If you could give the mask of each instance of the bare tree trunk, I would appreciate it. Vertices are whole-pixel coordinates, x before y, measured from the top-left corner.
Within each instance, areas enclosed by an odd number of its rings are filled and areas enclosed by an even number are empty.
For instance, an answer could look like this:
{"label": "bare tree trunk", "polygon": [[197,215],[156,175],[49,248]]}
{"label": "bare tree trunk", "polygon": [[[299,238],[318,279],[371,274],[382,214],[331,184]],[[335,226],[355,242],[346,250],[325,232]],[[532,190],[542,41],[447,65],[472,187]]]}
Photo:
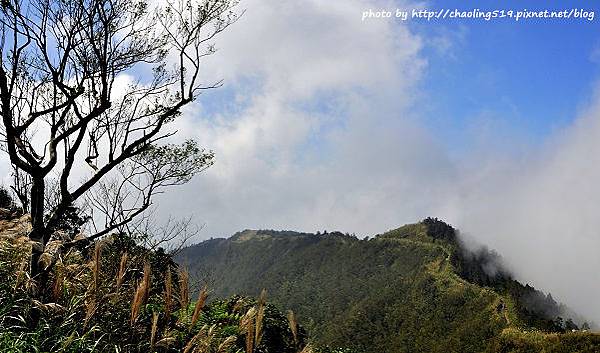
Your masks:
{"label": "bare tree trunk", "polygon": [[39,265],[39,261],[40,257],[43,253],[45,245],[44,242],[45,231],[44,220],[44,203],[45,185],[43,177],[40,178],[36,177],[32,177],[31,202],[31,216],[32,230],[29,235],[29,238],[35,243],[32,247],[31,270],[31,276],[34,277],[41,273],[41,269]]}

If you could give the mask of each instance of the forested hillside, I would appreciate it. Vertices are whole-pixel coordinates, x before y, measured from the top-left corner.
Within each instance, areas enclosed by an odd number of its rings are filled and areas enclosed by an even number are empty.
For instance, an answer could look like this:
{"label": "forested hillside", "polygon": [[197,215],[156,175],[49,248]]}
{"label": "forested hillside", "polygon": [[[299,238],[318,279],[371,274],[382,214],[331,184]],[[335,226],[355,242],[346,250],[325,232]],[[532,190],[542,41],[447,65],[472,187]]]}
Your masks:
{"label": "forested hillside", "polygon": [[289,308],[298,314],[300,321],[307,329],[311,338],[321,346],[344,347],[356,352],[536,352],[544,350],[548,352],[600,351],[600,336],[589,332],[588,324],[554,301],[552,297],[514,280],[501,267],[499,256],[483,248],[475,253],[464,250],[457,238],[457,232],[450,226],[436,219],[428,218],[422,222],[405,226],[369,239],[360,239],[340,232],[317,234],[246,230],[226,239],[213,239],[185,249],[177,260],[189,266],[191,274],[201,281],[206,281],[217,297],[234,294],[255,295],[265,288],[272,302],[282,308]]}

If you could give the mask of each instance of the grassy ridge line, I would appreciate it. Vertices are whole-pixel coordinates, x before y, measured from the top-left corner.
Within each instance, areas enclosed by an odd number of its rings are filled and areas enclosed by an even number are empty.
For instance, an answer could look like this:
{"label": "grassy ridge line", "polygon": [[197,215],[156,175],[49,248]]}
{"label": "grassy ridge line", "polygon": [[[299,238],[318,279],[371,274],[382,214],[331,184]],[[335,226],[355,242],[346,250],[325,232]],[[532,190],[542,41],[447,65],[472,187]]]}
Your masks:
{"label": "grassy ridge line", "polygon": [[[463,277],[465,266],[479,263],[456,262],[456,255],[462,250],[454,237],[436,220],[429,220],[433,226],[435,238],[427,234],[430,229],[424,222],[405,226],[363,241],[337,232],[324,235],[289,232],[263,231],[247,231],[239,233],[229,240],[214,240],[186,249],[192,268],[204,273],[212,271],[216,292],[225,295],[236,292],[253,295],[262,288],[267,288],[274,303],[282,307],[294,309],[313,337],[320,345],[350,348],[352,352],[537,352],[541,350],[513,349],[509,344],[522,333],[522,340],[530,341],[532,329],[541,319],[524,318],[522,304],[518,300],[520,293],[532,290],[511,279],[479,282],[476,277]],[[594,340],[598,336],[587,333],[573,337]]]}
{"label": "grassy ridge line", "polygon": [[[530,335],[534,332],[538,341],[540,337],[554,337],[558,334],[549,334],[545,335],[539,331],[530,329],[520,317],[516,302],[512,295],[508,292],[499,293],[495,290],[491,288],[474,284],[460,277],[455,267],[452,263],[450,259],[454,252],[461,251],[455,243],[442,241],[441,244],[431,237],[427,235],[427,229],[423,224],[419,223],[418,224],[405,226],[387,233],[384,233],[381,237],[399,242],[410,243],[416,246],[421,246],[429,248],[436,248],[442,251],[446,254],[445,258],[434,261],[426,266],[427,271],[439,280],[438,284],[443,288],[449,289],[456,287],[467,286],[474,290],[479,290],[482,295],[489,295],[495,297],[494,301],[490,304],[490,308],[496,309],[502,302],[504,307],[500,315],[504,318],[507,327],[503,330],[510,333],[509,337],[514,337],[517,332],[521,332],[525,335]],[[498,310],[491,310],[494,316],[498,316]],[[450,279],[450,281],[444,281],[444,279]]]}
{"label": "grassy ridge line", "polygon": [[[459,276],[456,269],[450,260],[452,254],[447,247],[455,248],[456,244],[447,243],[443,245],[438,244],[430,237],[426,235],[426,230],[422,224],[403,227],[398,231],[388,232],[382,236],[400,242],[404,242],[427,247],[437,247],[448,255],[442,260],[436,260],[426,266],[427,272],[438,279],[437,284],[450,291],[463,286],[468,286],[476,290],[480,290],[482,295],[490,295],[494,300],[489,307],[493,320],[499,317],[497,309],[500,302],[504,303],[504,309],[501,314],[505,321],[505,327],[498,336],[490,344],[486,351],[493,352],[557,352],[600,352],[600,335],[596,333],[584,332],[549,333],[528,327],[520,317],[515,300],[509,292],[500,294],[493,289],[476,285],[467,281]],[[420,240],[413,240],[414,235],[419,236]],[[394,234],[402,237],[395,239]],[[460,249],[452,249],[456,252]]]}
{"label": "grassy ridge line", "polygon": [[[474,292],[480,299],[483,303],[483,312],[489,313],[489,321],[503,331],[511,326],[511,321],[508,316],[513,316],[512,322],[519,322],[518,316],[511,297],[507,298],[501,295],[490,288],[477,285],[470,282],[464,279],[457,274],[457,270],[451,260],[454,251],[458,251],[456,243],[445,241],[439,241],[427,235],[427,229],[423,224],[419,224],[411,225],[386,233],[380,236],[388,241],[409,244],[416,247],[423,247],[431,251],[435,250],[439,251],[442,255],[424,266],[425,272],[433,277],[438,290],[446,293],[450,296],[467,296],[469,291]],[[458,331],[462,331],[464,335],[468,335],[471,328],[468,326]],[[505,303],[504,309],[500,313],[497,309],[500,303]],[[510,329],[518,331],[515,326]],[[470,347],[473,349],[480,349],[476,347]]]}
{"label": "grassy ridge line", "polygon": [[[341,237],[338,242],[327,238],[303,239],[292,237],[288,239],[275,237],[267,242],[264,236],[245,240],[243,244],[223,243],[219,244],[226,258],[208,254],[208,262],[226,262],[226,272],[216,272],[216,277],[227,278],[227,274],[242,272],[253,278],[255,286],[266,285],[276,302],[292,308],[301,314],[313,334],[324,344],[339,345],[350,345],[359,351],[378,351],[406,345],[428,345],[415,339],[421,320],[427,319],[427,324],[436,330],[440,336],[449,336],[448,331],[456,331],[461,336],[472,336],[469,325],[474,321],[489,327],[489,316],[481,315],[476,321],[467,313],[462,313],[461,320],[453,320],[452,305],[445,305],[444,300],[448,293],[454,298],[471,300],[482,295],[478,286],[470,286],[451,271],[449,258],[450,252],[440,244],[434,243],[425,235],[412,232],[411,238],[399,238],[387,234],[367,241]],[[495,297],[489,297],[491,292],[485,292],[489,296],[472,304],[480,312],[493,313]],[[245,285],[246,278],[238,283],[226,283],[224,287],[250,293],[257,288]],[[393,343],[395,332],[409,330],[414,331]],[[426,300],[440,307],[439,313],[432,313]],[[259,262],[254,264],[255,276],[247,266],[252,266],[250,259],[256,259],[260,253]],[[312,299],[296,301],[292,298],[303,295]],[[289,252],[289,247],[297,249],[286,258],[281,255]],[[401,322],[401,317],[413,315],[412,319]],[[450,342],[450,346],[460,346],[460,342]],[[438,347],[442,347],[444,338],[440,338]],[[439,272],[431,271],[436,266],[441,268]],[[472,344],[481,349],[481,342]],[[427,340],[436,342],[432,335]],[[455,287],[454,291],[448,291],[448,287]],[[363,256],[365,251],[373,256]],[[438,293],[438,299],[430,293]],[[363,267],[359,265],[362,261],[366,262]],[[276,280],[278,274],[283,276]],[[461,285],[467,288],[460,290]],[[375,329],[379,325],[381,330]]]}

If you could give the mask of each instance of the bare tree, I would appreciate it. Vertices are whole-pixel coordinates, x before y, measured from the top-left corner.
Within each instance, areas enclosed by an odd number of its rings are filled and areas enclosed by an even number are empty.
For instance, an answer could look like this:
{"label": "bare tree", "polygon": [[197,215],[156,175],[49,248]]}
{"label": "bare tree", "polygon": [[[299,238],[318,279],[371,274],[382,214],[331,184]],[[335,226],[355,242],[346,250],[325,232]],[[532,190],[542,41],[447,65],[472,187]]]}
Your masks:
{"label": "bare tree", "polygon": [[[28,190],[32,227],[30,238],[33,242],[31,269],[33,275],[40,273],[38,260],[51,236],[76,203],[97,186],[106,185],[115,176],[131,189],[135,184],[141,198],[138,203],[117,206],[117,214],[88,239],[94,239],[122,226],[149,207],[151,197],[162,187],[181,184],[211,163],[213,156],[190,142],[180,146],[159,144],[174,133],[167,127],[180,113],[181,108],[193,101],[203,90],[219,86],[220,82],[205,84],[200,81],[200,62],[203,57],[214,53],[213,38],[239,18],[232,10],[236,0],[203,0],[198,3],[184,0],[176,4],[166,0],[163,6],[151,7],[146,0],[5,0],[0,5],[0,108],[2,116],[4,148],[19,173],[25,173],[29,181]],[[56,181],[56,200],[49,211],[46,205],[47,185],[53,177]],[[123,87],[117,84],[125,74],[136,79]],[[175,159],[192,164],[187,168],[180,168],[173,163]],[[81,172],[84,165],[89,172]]]}
{"label": "bare tree", "polygon": [[141,244],[148,249],[155,250],[162,248],[171,256],[176,256],[199,234],[204,226],[196,224],[191,216],[180,218],[169,217],[166,221],[157,221],[156,214],[156,209],[152,209],[141,217],[127,224],[124,232],[132,237],[136,242]]}
{"label": "bare tree", "polygon": [[102,236],[113,230],[130,234],[139,238],[144,245],[153,248],[170,243],[179,237],[184,242],[195,233],[190,219],[176,220],[170,217],[164,225],[159,225],[153,212],[144,214],[152,205],[152,201],[155,195],[161,194],[166,187],[180,185],[188,182],[194,174],[212,165],[214,155],[210,152],[205,153],[199,149],[194,141],[189,140],[180,146],[168,145],[157,147],[149,147],[146,151],[123,163],[116,168],[116,173],[95,185],[85,197],[86,203],[90,210],[94,237]]}

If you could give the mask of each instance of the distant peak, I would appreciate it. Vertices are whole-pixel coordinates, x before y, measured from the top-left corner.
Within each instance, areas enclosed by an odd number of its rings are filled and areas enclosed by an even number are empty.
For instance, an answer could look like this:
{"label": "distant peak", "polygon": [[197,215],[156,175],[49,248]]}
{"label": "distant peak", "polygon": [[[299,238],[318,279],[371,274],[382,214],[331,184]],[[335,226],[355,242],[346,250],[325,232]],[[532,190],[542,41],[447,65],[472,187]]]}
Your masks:
{"label": "distant peak", "polygon": [[238,241],[245,241],[258,238],[259,231],[257,230],[246,229],[246,230],[241,231],[234,234],[231,238],[231,240]]}
{"label": "distant peak", "polygon": [[436,218],[429,217],[420,222],[425,225],[427,229],[427,235],[435,239],[454,241],[456,240],[456,230],[450,225]]}
{"label": "distant peak", "polygon": [[239,242],[253,240],[280,239],[284,239],[293,237],[314,236],[314,234],[310,233],[304,233],[292,231],[280,230],[270,230],[266,229],[256,230],[246,229],[233,235],[230,240]]}
{"label": "distant peak", "polygon": [[418,223],[407,224],[398,228],[391,230],[380,235],[377,237],[384,238],[406,238],[414,240],[427,240],[436,239],[450,241],[454,241],[456,238],[456,230],[450,225],[436,218],[429,217]]}

